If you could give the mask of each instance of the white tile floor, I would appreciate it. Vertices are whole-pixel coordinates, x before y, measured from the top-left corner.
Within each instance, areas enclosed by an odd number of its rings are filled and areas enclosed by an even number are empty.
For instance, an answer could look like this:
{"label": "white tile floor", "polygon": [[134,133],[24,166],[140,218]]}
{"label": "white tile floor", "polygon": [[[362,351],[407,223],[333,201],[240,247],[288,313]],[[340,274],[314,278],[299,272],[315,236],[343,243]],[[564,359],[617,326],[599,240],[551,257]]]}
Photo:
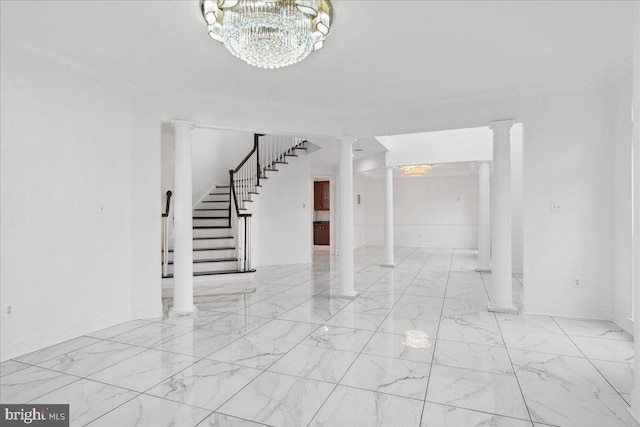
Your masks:
{"label": "white tile floor", "polygon": [[[211,298],[200,304],[198,318],[136,320],[82,337],[0,364],[2,403],[70,403],[73,426],[225,426],[248,425],[297,426],[581,426],[636,426],[626,409],[632,386],[633,338],[611,322],[573,320],[560,318],[493,314],[486,310],[491,275],[475,273],[475,255],[469,250],[396,248],[396,269],[379,267],[383,251],[377,246],[356,250],[356,287],[362,294],[353,301],[330,298],[336,283],[335,260],[319,250],[312,265],[291,265],[260,268],[250,286],[258,287],[245,308],[241,296]],[[514,278],[514,296],[521,297],[523,284]],[[198,287],[196,293],[208,293],[212,287]],[[233,283],[224,288],[243,287],[243,283]]]}

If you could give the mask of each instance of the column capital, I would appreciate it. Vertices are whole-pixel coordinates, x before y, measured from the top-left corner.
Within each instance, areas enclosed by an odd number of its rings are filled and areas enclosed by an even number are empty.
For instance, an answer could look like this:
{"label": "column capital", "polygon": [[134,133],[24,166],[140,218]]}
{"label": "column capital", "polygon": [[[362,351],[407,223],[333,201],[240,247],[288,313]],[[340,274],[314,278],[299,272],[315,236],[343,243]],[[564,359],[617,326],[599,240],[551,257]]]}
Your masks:
{"label": "column capital", "polygon": [[337,142],[342,143],[355,143],[357,139],[358,138],[354,136],[350,136],[346,135],[348,136],[340,136],[335,138]]}
{"label": "column capital", "polygon": [[490,122],[489,126],[492,130],[496,131],[503,130],[509,130],[516,122],[516,121],[512,119],[508,119],[506,120],[499,120]]}
{"label": "column capital", "polygon": [[492,163],[492,160],[477,160],[479,167],[484,168],[482,167],[486,168],[490,167]]}
{"label": "column capital", "polygon": [[393,170],[394,168],[394,166],[385,166],[387,165],[383,166],[383,169],[386,170]]}
{"label": "column capital", "polygon": [[169,121],[171,122],[170,123],[174,129],[180,127],[182,127],[192,129],[195,127],[195,122],[184,120],[177,119],[173,119]]}

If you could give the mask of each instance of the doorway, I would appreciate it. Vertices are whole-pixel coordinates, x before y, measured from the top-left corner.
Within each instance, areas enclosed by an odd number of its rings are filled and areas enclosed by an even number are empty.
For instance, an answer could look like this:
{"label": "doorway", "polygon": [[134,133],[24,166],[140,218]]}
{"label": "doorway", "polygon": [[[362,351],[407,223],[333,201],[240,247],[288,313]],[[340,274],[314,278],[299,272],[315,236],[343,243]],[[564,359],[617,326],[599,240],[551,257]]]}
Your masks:
{"label": "doorway", "polygon": [[330,181],[326,178],[314,178],[313,183],[313,245],[314,249],[320,249],[329,250],[331,246],[331,199],[332,195]]}

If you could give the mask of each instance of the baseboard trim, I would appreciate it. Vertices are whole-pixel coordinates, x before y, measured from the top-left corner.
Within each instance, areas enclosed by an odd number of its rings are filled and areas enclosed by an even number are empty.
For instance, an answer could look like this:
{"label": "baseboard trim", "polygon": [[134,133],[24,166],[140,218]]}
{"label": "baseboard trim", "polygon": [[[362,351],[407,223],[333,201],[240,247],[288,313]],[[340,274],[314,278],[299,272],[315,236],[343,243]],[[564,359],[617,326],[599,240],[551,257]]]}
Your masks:
{"label": "baseboard trim", "polygon": [[156,318],[163,317],[163,309],[161,304],[157,307],[152,308],[148,307],[143,307],[135,308],[132,313],[132,319],[143,319]]}
{"label": "baseboard trim", "polygon": [[540,315],[549,315],[563,317],[582,319],[605,320],[613,320],[613,314],[612,310],[593,308],[585,308],[571,307],[557,306],[538,304],[531,304],[524,301],[523,304],[523,314]]}
{"label": "baseboard trim", "polygon": [[0,361],[5,361],[11,359],[69,340],[112,326],[131,320],[131,313],[120,314],[73,326],[37,335],[27,338],[15,343],[11,343],[0,347]]}
{"label": "baseboard trim", "polygon": [[627,332],[632,335],[634,334],[633,322],[630,317],[629,317],[625,315],[619,316],[614,313],[613,320],[614,324],[615,323],[622,328]]}

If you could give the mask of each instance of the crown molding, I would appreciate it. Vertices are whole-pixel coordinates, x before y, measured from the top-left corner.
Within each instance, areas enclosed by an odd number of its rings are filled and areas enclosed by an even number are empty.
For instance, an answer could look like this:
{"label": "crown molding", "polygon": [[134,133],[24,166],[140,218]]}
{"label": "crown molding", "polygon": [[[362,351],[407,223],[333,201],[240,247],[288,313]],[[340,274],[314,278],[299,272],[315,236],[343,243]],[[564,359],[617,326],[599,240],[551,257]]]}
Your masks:
{"label": "crown molding", "polygon": [[607,79],[611,85],[615,85],[624,79],[632,76],[633,68],[633,56],[630,55],[626,58],[617,66],[613,70],[607,77]]}
{"label": "crown molding", "polygon": [[373,108],[365,110],[359,110],[352,113],[360,116],[367,115],[385,113],[401,113],[407,110],[424,110],[468,106],[503,101],[515,101],[526,98],[559,94],[568,93],[579,91],[602,89],[612,86],[612,81],[608,78],[598,78],[593,80],[562,83],[558,84],[527,89],[490,93],[475,95],[445,98],[430,101],[390,106],[382,108]]}
{"label": "crown molding", "polygon": [[[344,110],[313,108],[306,106],[295,106],[296,112],[308,115],[331,117],[338,121],[343,121],[351,118],[379,114],[387,115],[412,110],[424,110],[468,106],[503,101],[515,101],[525,98],[607,88],[612,86],[632,72],[632,57],[627,57],[605,77],[584,81],[568,82],[525,89],[446,98],[356,110]],[[33,43],[4,36],[0,42],[3,49],[7,48],[22,52],[42,61],[56,63],[68,70],[103,83],[131,92],[136,95],[153,96],[200,102],[222,101],[229,105],[245,108],[249,104],[262,108],[285,112],[291,111],[291,106],[285,103],[265,102],[257,105],[255,100],[201,93],[138,85],[112,76],[64,55],[47,50]]]}

